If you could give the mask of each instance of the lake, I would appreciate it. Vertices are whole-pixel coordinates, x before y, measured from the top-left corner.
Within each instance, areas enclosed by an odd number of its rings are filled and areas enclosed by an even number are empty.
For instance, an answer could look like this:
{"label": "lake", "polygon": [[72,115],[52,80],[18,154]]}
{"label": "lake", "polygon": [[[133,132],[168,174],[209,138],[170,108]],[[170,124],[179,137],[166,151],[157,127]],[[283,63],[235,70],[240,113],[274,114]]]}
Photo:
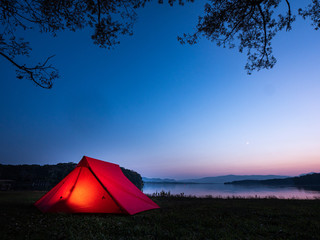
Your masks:
{"label": "lake", "polygon": [[303,199],[311,199],[320,198],[320,188],[300,188],[294,187],[264,186],[244,186],[228,184],[188,184],[154,183],[145,183],[144,185],[143,192],[147,194],[160,193],[161,191],[168,192],[172,194],[179,194],[184,193],[184,195],[192,195],[196,196],[201,197],[212,195],[212,197],[221,197],[223,198],[235,196],[238,197],[258,197],[262,198],[267,197],[273,197],[286,199],[290,198]]}

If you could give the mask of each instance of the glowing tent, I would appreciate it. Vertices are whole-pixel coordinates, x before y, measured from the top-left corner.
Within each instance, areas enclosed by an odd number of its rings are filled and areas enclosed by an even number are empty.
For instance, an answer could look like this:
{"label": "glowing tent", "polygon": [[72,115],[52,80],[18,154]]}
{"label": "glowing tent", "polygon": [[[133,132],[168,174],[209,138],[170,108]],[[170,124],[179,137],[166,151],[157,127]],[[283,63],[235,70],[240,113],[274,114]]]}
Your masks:
{"label": "glowing tent", "polygon": [[135,214],[142,211],[158,208],[160,207],[150,199],[125,177],[118,165],[84,156],[73,171],[67,175],[64,179],[35,203],[35,206],[39,208],[42,212],[57,212],[80,213],[112,213]]}

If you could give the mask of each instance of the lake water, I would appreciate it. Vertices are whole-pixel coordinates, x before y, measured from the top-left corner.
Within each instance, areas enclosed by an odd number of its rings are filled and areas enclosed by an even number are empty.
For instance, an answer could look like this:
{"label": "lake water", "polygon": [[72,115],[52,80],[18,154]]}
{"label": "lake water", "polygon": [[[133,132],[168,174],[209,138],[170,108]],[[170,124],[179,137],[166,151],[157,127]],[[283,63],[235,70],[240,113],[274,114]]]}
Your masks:
{"label": "lake water", "polygon": [[267,197],[274,197],[288,199],[288,198],[305,199],[311,199],[320,198],[320,188],[307,188],[285,187],[263,186],[248,186],[217,184],[184,184],[150,183],[145,183],[143,190],[144,193],[149,194],[160,193],[161,191],[168,192],[172,194],[177,194],[192,195],[196,196],[201,197],[212,195],[212,197],[221,197],[223,198],[235,196],[238,197],[258,197],[262,198]]}

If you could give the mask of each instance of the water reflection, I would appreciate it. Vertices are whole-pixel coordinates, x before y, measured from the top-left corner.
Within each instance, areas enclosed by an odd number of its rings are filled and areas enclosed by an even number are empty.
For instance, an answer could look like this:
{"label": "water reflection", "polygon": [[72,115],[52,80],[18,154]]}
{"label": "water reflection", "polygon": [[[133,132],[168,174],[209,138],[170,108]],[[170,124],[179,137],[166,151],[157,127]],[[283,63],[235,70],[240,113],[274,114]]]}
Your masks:
{"label": "water reflection", "polygon": [[320,187],[298,187],[300,188],[285,186],[281,187],[277,186],[252,186],[216,184],[179,184],[157,183],[145,183],[143,190],[144,193],[151,194],[162,191],[169,192],[172,194],[179,194],[183,193],[186,195],[194,195],[199,197],[204,196],[211,195],[214,197],[229,197],[233,196],[242,197],[274,197],[287,199],[290,198],[305,199],[309,199],[320,198]]}

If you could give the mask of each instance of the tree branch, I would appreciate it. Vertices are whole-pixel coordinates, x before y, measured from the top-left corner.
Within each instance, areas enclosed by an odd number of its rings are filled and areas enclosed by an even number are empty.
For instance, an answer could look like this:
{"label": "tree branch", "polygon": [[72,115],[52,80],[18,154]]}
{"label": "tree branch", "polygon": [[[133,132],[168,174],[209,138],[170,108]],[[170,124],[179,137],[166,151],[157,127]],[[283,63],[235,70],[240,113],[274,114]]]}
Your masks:
{"label": "tree branch", "polygon": [[35,71],[41,71],[44,73],[49,74],[44,70],[48,69],[52,69],[55,73],[56,71],[56,69],[50,65],[48,66],[46,66],[46,65],[51,58],[55,56],[54,55],[47,58],[45,62],[41,65],[37,65],[34,67],[25,67],[27,66],[17,64],[14,60],[2,52],[0,52],[0,54],[20,70],[26,73],[33,82],[42,88],[48,89],[52,88],[52,80],[58,76],[53,76],[49,77],[49,79],[44,77],[46,81],[45,81],[40,77],[40,81],[46,82],[44,83],[46,84],[42,84],[35,80]]}
{"label": "tree branch", "polygon": [[289,18],[287,24],[287,30],[291,29],[291,23],[292,17],[291,19],[292,14],[291,13],[291,9],[290,4],[288,0],[285,0],[287,4],[288,8],[288,16]]}
{"label": "tree branch", "polygon": [[228,38],[232,35],[233,35],[234,30],[241,24],[250,13],[253,13],[254,7],[255,6],[251,6],[251,7],[250,11],[246,14],[243,15],[241,19],[237,22],[230,32],[229,32],[224,40],[224,42],[227,41]]}
{"label": "tree branch", "polygon": [[259,62],[260,65],[265,55],[267,58],[267,63],[268,61],[268,55],[266,51],[267,41],[267,30],[265,17],[260,5],[261,4],[257,4],[258,8],[263,20],[264,38],[263,50],[263,54]]}
{"label": "tree branch", "polygon": [[101,6],[100,0],[97,1],[98,7],[98,22],[99,26],[101,22],[101,8],[100,4]]}

